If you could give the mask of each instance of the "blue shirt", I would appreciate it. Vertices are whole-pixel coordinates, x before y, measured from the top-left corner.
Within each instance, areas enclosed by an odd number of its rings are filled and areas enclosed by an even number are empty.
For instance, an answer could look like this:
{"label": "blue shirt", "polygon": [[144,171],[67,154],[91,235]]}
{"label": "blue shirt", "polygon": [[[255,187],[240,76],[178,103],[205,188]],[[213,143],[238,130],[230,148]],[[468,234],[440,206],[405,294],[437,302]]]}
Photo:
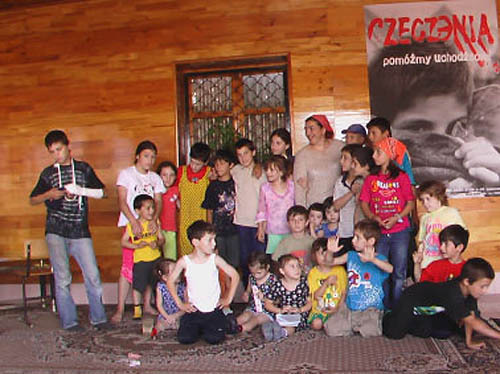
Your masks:
{"label": "blue shirt", "polygon": [[[384,293],[382,285],[390,274],[380,269],[374,264],[370,262],[362,262],[357,251],[350,251],[348,254],[347,264],[348,276],[348,292],[346,300],[346,304],[350,310],[361,311],[371,308],[375,308],[380,310],[384,309],[383,301]],[[387,261],[386,257],[380,254],[376,254],[376,258],[380,260]]]}
{"label": "blue shirt", "polygon": [[329,238],[333,236],[337,235],[338,229],[338,228],[331,230],[328,227],[328,222],[324,223],[322,223],[321,227],[320,225],[320,230],[322,230],[325,238]]}

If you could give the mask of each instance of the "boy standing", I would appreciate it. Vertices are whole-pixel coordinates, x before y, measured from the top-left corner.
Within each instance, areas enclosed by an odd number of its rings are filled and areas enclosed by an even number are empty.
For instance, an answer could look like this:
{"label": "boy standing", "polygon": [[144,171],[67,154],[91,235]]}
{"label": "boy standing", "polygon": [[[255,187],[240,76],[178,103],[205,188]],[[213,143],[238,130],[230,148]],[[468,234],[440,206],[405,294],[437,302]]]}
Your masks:
{"label": "boy standing", "polygon": [[[474,258],[468,260],[463,267],[461,275],[457,278],[447,282],[439,283],[424,282],[413,285],[405,290],[395,308],[384,316],[383,325],[384,335],[392,339],[401,339],[408,333],[422,338],[433,337],[443,338],[449,336],[451,332],[446,336],[442,334],[443,326],[441,322],[446,319],[436,318],[443,314],[454,323],[465,325],[466,346],[472,349],[479,349],[484,347],[484,342],[474,342],[471,337],[474,331],[491,338],[500,339],[500,332],[492,328],[478,317],[479,313],[477,305],[477,299],[485,294],[495,275],[494,270],[488,262],[481,258]],[[421,315],[418,310],[420,307],[440,306],[445,312],[431,315]]]}
{"label": "boy standing", "polygon": [[233,222],[235,207],[235,183],[231,176],[231,169],[235,163],[234,155],[230,151],[224,150],[217,150],[214,160],[214,166],[217,179],[211,182],[207,189],[204,200],[201,207],[208,210],[208,222],[214,224],[216,231],[216,243],[219,255],[228,263],[236,269],[239,265],[239,244],[237,228]]}
{"label": "boy standing", "polygon": [[179,189],[180,195],[179,224],[179,257],[183,255],[191,253],[192,248],[189,240],[186,235],[187,229],[191,223],[197,220],[206,220],[207,216],[206,210],[201,207],[207,189],[210,182],[209,177],[210,173],[210,169],[207,165],[211,153],[211,149],[207,144],[199,142],[192,145],[189,155],[190,159],[189,164],[178,168],[177,183]]}
{"label": "boy standing", "polygon": [[[376,144],[388,137],[392,137],[391,128],[390,122],[386,119],[382,117],[375,117],[369,121],[367,125],[369,142],[371,143],[372,147]],[[413,186],[416,184],[413,173],[412,168],[410,156],[407,150],[405,145],[400,141],[396,150],[397,155],[395,161],[398,167],[407,174],[410,179],[410,181]]]}
{"label": "boy standing", "polygon": [[[346,301],[347,308],[339,310],[336,318],[330,318],[325,324],[325,331],[330,336],[344,336],[349,335],[353,332],[359,332],[363,337],[378,336],[382,334],[381,320],[384,307],[383,303],[384,293],[383,284],[389,274],[393,272],[393,267],[383,255],[375,253],[375,246],[381,234],[380,227],[376,221],[366,219],[357,223],[354,229],[353,246],[355,250],[328,261],[330,264],[337,265],[347,263],[348,280],[349,284]],[[338,246],[338,238],[331,237],[328,243],[328,251],[331,256],[342,248]]]}
{"label": "boy standing", "polygon": [[[123,235],[121,241],[122,247],[134,250],[133,257],[134,262],[132,275],[133,279],[132,285],[134,290],[145,296],[146,289],[150,291],[146,295],[150,295],[154,285],[153,272],[154,263],[161,255],[160,249],[164,242],[164,238],[161,230],[150,231],[150,222],[155,218],[155,205],[154,200],[150,195],[142,194],[136,197],[133,203],[135,212],[137,213],[139,222],[142,228],[142,235],[138,237],[133,234],[132,224],[129,222]],[[138,319],[142,318],[142,308],[140,304],[135,304],[133,318]],[[144,303],[149,303],[150,299],[144,298]]]}
{"label": "boy standing", "polygon": [[[228,307],[234,296],[239,280],[239,276],[236,270],[228,264],[219,256],[214,253],[215,245],[215,229],[212,224],[199,220],[188,227],[187,235],[194,248],[193,252],[178,260],[174,269],[167,282],[168,289],[180,309],[186,312],[181,318],[180,325],[177,335],[179,342],[183,344],[190,344],[196,342],[200,337],[210,344],[219,344],[225,339],[227,321],[222,311],[223,307]],[[177,296],[175,283],[180,276],[184,270],[187,283],[187,293],[189,302],[185,303]],[[226,297],[220,298],[221,294],[218,268],[230,277],[230,288]]]}
{"label": "boy standing", "polygon": [[414,253],[414,268],[415,280],[421,282],[428,281],[437,283],[447,281],[459,277],[465,262],[461,256],[467,247],[469,236],[469,232],[460,225],[450,225],[439,233],[440,249],[444,258],[433,262],[421,272],[422,253],[420,250]]}
{"label": "boy standing", "polygon": [[307,232],[308,216],[308,210],[304,207],[300,205],[294,205],[287,212],[287,219],[291,232],[288,236],[281,240],[272,256],[273,261],[277,261],[282,255],[291,254],[300,259],[301,265],[305,266],[304,270],[310,268],[311,261],[309,257],[312,244],[314,240]]}
{"label": "boy standing", "polygon": [[52,130],[45,136],[45,144],[55,163],[42,171],[37,184],[30,195],[30,205],[45,203],[47,210],[46,227],[45,232],[55,279],[57,306],[62,326],[65,330],[78,331],[83,331],[79,324],[75,305],[70,292],[71,276],[69,264],[69,256],[73,256],[78,263],[83,273],[90,310],[90,322],[96,328],[103,327],[107,320],[102,301],[102,287],[88,224],[88,197],[99,198],[104,197],[104,185],[99,179],[90,165],[82,161],[76,161],[71,157],[68,138],[64,132],[59,130]]}
{"label": "boy standing", "polygon": [[234,224],[237,225],[240,249],[240,265],[242,270],[243,282],[244,288],[247,285],[249,272],[248,267],[248,259],[250,254],[255,251],[265,252],[266,244],[257,240],[257,228],[256,217],[258,208],[259,194],[261,186],[266,180],[265,173],[261,173],[260,178],[254,174],[256,148],[253,142],[245,137],[236,142],[235,147],[237,156],[239,163],[232,168],[231,173],[235,183],[236,193],[236,204],[234,218]]}

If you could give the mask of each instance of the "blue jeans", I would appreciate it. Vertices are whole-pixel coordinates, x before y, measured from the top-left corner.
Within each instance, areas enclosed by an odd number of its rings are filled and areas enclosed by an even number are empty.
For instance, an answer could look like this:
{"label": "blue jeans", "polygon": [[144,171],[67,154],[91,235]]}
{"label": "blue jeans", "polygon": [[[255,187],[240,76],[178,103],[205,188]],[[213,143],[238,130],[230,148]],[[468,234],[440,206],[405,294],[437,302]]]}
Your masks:
{"label": "blue jeans", "polygon": [[67,329],[78,325],[78,320],[76,307],[70,292],[70,285],[72,281],[72,276],[69,264],[69,257],[73,256],[79,265],[82,271],[90,310],[90,322],[94,325],[106,322],[107,318],[102,301],[102,289],[99,271],[97,265],[91,238],[71,239],[62,237],[58,235],[50,233],[46,235],[46,239],[50,254],[50,259],[54,270],[54,274],[56,291],[56,300],[58,311],[61,320],[62,328]]}
{"label": "blue jeans", "polygon": [[248,281],[249,272],[248,265],[248,259],[251,253],[257,251],[261,252],[265,252],[267,244],[261,242],[257,240],[257,228],[245,226],[237,225],[238,231],[240,250],[240,266],[242,270],[242,279],[244,287],[246,288]]}
{"label": "blue jeans", "polygon": [[389,234],[382,234],[377,244],[377,253],[381,254],[387,257],[389,261],[393,266],[393,271],[391,275],[389,284],[384,288],[385,292],[385,306],[390,309],[394,307],[398,301],[402,293],[403,284],[406,278],[409,240],[410,238],[410,229],[408,228],[398,232]]}

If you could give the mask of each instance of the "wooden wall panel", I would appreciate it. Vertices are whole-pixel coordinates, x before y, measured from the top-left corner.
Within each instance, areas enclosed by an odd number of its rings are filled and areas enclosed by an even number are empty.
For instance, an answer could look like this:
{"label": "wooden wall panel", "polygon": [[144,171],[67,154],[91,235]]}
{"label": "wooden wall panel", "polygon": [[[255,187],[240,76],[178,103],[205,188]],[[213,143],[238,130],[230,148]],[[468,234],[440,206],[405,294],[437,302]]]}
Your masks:
{"label": "wooden wall panel", "polygon": [[[44,133],[53,128],[65,129],[70,137],[73,155],[91,163],[108,188],[108,199],[92,201],[90,221],[96,250],[105,282],[116,280],[120,264],[119,230],[116,226],[118,212],[115,182],[119,171],[132,164],[136,144],[145,138],[154,141],[160,150],[158,160],[177,160],[175,63],[274,54],[290,54],[292,133],[296,150],[307,143],[303,130],[304,119],[312,113],[325,113],[338,126],[369,119],[369,110],[364,31],[363,5],[373,4],[379,1],[343,0],[276,0],[248,1],[150,0],[118,1],[114,0],[50,1],[46,6],[37,1],[26,0],[0,9],[0,125],[2,136],[0,143],[0,235],[3,239],[0,249],[0,257],[20,257],[24,238],[43,236],[45,211],[43,206],[30,207],[28,197],[42,169],[52,162],[43,144]],[[467,255],[485,255],[500,269],[500,215],[500,198],[453,200],[464,215],[473,235]]]}

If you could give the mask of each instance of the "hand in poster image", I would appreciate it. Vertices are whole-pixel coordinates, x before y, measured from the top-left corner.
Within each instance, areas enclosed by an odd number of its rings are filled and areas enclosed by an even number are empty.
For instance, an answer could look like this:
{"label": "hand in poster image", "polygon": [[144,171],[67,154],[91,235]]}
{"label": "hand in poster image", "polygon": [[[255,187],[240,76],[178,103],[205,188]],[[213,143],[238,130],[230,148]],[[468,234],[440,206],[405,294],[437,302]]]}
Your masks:
{"label": "hand in poster image", "polygon": [[500,93],[500,85],[496,84],[492,84],[476,89],[473,94],[472,107],[468,117],[468,120],[475,136],[473,136],[466,142],[455,152],[455,156],[463,160],[463,165],[467,168],[470,175],[488,185],[496,186],[500,185]]}

